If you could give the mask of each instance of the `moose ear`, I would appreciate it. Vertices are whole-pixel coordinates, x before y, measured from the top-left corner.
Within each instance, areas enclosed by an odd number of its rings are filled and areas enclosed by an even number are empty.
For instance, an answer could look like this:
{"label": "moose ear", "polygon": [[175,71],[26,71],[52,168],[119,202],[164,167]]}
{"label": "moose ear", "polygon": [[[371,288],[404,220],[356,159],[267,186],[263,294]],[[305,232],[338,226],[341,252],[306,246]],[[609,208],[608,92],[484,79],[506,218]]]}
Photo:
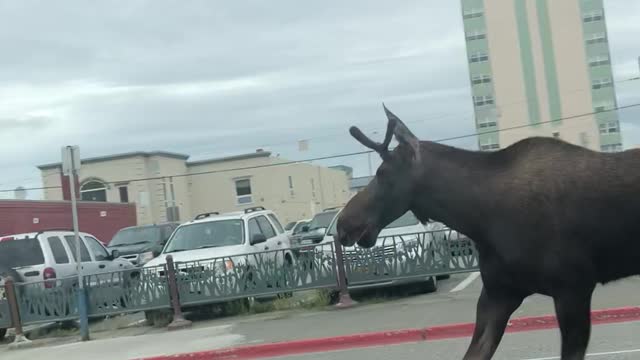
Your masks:
{"label": "moose ear", "polygon": [[384,109],[388,119],[390,123],[392,122],[394,123],[393,130],[395,136],[397,140],[400,144],[408,145],[412,149],[415,160],[419,160],[420,154],[420,142],[418,138],[410,131],[404,123],[383,104]]}

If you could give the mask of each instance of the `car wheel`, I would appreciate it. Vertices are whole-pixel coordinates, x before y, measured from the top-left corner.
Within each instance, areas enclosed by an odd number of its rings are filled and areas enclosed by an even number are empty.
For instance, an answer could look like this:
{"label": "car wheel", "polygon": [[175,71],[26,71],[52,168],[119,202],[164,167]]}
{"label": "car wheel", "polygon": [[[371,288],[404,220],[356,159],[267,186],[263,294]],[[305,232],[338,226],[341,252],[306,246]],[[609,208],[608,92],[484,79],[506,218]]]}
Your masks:
{"label": "car wheel", "polygon": [[6,335],[7,329],[0,329],[0,341],[3,341]]}
{"label": "car wheel", "polygon": [[436,276],[430,276],[426,281],[421,284],[421,290],[425,293],[437,292],[437,280]]}

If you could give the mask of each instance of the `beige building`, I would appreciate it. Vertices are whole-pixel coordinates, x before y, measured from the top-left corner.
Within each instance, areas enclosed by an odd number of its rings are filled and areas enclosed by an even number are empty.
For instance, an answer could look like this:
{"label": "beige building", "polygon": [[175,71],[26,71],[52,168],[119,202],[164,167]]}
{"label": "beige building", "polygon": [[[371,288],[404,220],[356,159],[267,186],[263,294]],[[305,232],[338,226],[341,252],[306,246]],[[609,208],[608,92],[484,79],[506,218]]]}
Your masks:
{"label": "beige building", "polygon": [[[255,153],[200,161],[188,161],[189,156],[165,152],[136,152],[88,159],[84,159],[78,176],[79,198],[90,201],[129,202],[136,203],[139,224],[161,223],[167,221],[185,221],[200,213],[213,211],[224,212],[234,211],[253,206],[263,206],[276,212],[283,223],[310,217],[324,208],[346,204],[350,196],[349,183],[349,172],[339,168],[329,168],[302,163],[292,164],[265,151],[259,150]],[[41,172],[47,200],[60,200],[68,196],[68,178],[62,177],[60,163],[38,166]]]}
{"label": "beige building", "polygon": [[[622,145],[619,122],[616,111],[607,111],[617,107],[603,5],[601,0],[508,0],[461,0],[476,125],[480,150],[493,150],[506,147],[521,139],[532,136],[552,136],[596,150],[607,151],[621,151]],[[594,115],[576,117],[577,115],[599,112]]]}

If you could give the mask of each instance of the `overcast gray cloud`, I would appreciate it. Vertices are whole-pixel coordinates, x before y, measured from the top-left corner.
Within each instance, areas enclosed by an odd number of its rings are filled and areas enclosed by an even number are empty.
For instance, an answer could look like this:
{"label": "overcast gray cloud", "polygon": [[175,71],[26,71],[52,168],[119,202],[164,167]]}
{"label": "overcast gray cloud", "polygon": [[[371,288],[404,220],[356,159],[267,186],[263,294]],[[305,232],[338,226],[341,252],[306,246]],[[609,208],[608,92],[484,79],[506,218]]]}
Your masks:
{"label": "overcast gray cloud", "polygon": [[[4,177],[0,181],[0,188],[40,185],[36,164],[58,161],[61,146],[72,143],[80,145],[84,157],[136,150],[168,150],[192,154],[196,158],[227,155],[265,147],[287,158],[296,159],[362,150],[347,134],[348,125],[359,124],[369,133],[384,130],[385,122],[381,108],[382,100],[394,109],[421,138],[436,139],[474,133],[459,1],[441,2],[412,0],[396,2],[366,0],[305,2],[291,0],[269,1],[79,1],[51,2],[22,0],[0,2],[0,147]],[[634,0],[606,1],[610,42],[617,80],[637,75],[637,65],[640,4]],[[622,114],[625,145],[640,143],[640,128],[632,111]],[[640,101],[637,81],[617,86],[620,104]],[[366,156],[325,162],[355,166],[358,176],[368,171]],[[309,152],[297,152],[297,140],[311,138]],[[474,149],[475,139],[471,137],[451,143]]]}

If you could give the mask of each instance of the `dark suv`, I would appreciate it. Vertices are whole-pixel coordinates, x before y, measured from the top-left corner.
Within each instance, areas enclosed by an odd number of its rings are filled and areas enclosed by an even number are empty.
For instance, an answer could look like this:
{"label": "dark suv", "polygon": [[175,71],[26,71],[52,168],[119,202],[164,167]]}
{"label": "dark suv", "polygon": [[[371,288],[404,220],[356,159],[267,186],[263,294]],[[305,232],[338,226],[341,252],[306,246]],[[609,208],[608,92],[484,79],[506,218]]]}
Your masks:
{"label": "dark suv", "polygon": [[166,242],[177,227],[179,223],[172,222],[168,223],[130,227],[122,229],[115,234],[108,246],[109,250],[117,249],[121,257],[129,261],[136,266],[142,266],[160,254]]}

